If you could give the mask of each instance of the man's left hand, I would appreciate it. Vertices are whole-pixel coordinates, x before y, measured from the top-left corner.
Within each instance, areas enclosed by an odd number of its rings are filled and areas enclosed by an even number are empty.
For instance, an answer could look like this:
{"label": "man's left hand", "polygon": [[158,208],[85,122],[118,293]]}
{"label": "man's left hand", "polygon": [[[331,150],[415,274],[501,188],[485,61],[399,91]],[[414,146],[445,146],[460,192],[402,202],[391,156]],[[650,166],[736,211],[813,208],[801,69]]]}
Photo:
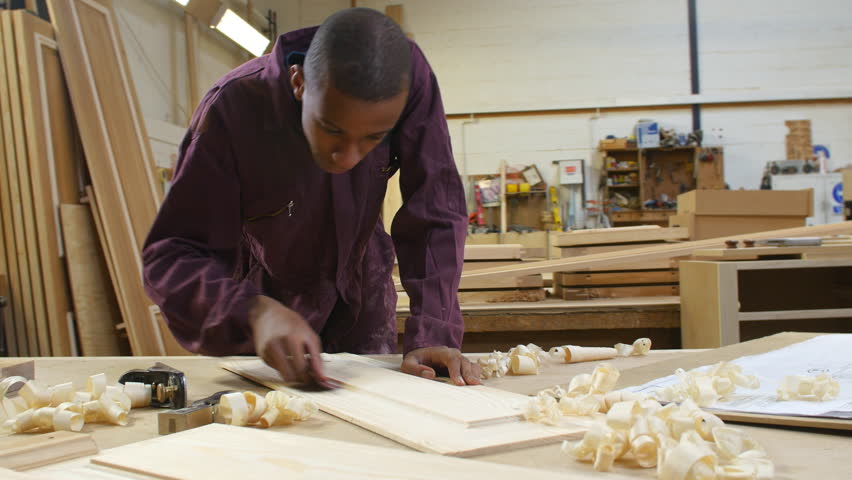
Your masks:
{"label": "man's left hand", "polygon": [[437,376],[436,369],[445,370],[452,381],[457,385],[480,385],[481,367],[476,363],[470,362],[458,349],[445,347],[425,347],[408,352],[404,357],[400,370],[405,373],[433,380]]}

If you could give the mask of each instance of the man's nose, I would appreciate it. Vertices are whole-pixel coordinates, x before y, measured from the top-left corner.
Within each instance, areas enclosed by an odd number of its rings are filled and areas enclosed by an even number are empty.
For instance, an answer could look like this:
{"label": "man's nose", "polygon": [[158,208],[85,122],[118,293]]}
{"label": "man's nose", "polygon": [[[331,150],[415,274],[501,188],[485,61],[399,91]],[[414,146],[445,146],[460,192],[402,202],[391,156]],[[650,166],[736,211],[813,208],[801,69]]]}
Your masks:
{"label": "man's nose", "polygon": [[347,170],[352,168],[358,164],[362,158],[361,153],[356,143],[352,142],[348,142],[340,145],[332,154],[332,161],[337,168],[345,169]]}

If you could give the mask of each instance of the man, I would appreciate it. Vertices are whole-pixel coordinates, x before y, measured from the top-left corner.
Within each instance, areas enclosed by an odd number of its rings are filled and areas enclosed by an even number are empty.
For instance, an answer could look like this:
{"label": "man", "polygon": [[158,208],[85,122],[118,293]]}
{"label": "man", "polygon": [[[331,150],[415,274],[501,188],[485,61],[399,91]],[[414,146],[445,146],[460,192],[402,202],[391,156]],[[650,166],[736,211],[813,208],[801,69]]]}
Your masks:
{"label": "man", "polygon": [[[374,10],[355,8],[333,14],[320,26],[282,35],[269,55],[249,61],[217,82],[198,107],[181,147],[174,180],[142,251],[146,292],[161,308],[176,339],[190,351],[216,355],[256,353],[291,382],[313,380],[327,385],[319,352],[388,353],[396,352],[395,292],[391,276],[395,245],[403,284],[410,297],[411,315],[406,323],[402,372],[433,379],[443,369],[457,385],[479,384],[479,367],[459,354],[463,325],[456,295],[463,257],[467,215],[462,186],[452,156],[447,127],[437,82],[421,50],[391,20]],[[378,216],[388,179],[398,168],[404,203],[392,225],[393,245]]]}

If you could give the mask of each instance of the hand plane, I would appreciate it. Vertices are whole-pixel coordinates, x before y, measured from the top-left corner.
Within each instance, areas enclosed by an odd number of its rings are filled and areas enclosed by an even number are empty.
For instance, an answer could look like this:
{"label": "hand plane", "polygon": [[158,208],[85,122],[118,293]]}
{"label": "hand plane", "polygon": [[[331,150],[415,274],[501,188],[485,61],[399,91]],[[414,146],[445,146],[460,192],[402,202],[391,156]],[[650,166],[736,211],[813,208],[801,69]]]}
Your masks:
{"label": "hand plane", "polygon": [[161,412],[158,416],[158,431],[160,435],[170,434],[213,423],[215,410],[222,395],[234,392],[232,391],[220,391],[210,396],[194,402],[189,406],[184,408]]}
{"label": "hand plane", "polygon": [[146,370],[138,369],[129,371],[120,377],[118,382],[122,384],[129,382],[143,383],[151,389],[151,407],[179,409],[186,407],[187,397],[187,385],[184,373],[157,361],[154,366]]}

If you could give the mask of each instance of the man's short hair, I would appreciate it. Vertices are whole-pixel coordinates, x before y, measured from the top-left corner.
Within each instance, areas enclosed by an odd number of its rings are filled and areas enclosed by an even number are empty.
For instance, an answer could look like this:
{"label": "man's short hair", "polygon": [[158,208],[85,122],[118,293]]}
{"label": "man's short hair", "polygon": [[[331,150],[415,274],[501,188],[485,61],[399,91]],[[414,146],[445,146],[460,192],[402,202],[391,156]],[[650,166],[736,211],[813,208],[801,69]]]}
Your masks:
{"label": "man's short hair", "polygon": [[398,25],[388,17],[377,11],[366,8],[352,8],[332,14],[320,26],[309,47],[304,65],[305,80],[316,86],[332,86],[343,93],[358,99],[375,102],[392,98],[409,87],[411,76],[411,55],[408,40]]}

